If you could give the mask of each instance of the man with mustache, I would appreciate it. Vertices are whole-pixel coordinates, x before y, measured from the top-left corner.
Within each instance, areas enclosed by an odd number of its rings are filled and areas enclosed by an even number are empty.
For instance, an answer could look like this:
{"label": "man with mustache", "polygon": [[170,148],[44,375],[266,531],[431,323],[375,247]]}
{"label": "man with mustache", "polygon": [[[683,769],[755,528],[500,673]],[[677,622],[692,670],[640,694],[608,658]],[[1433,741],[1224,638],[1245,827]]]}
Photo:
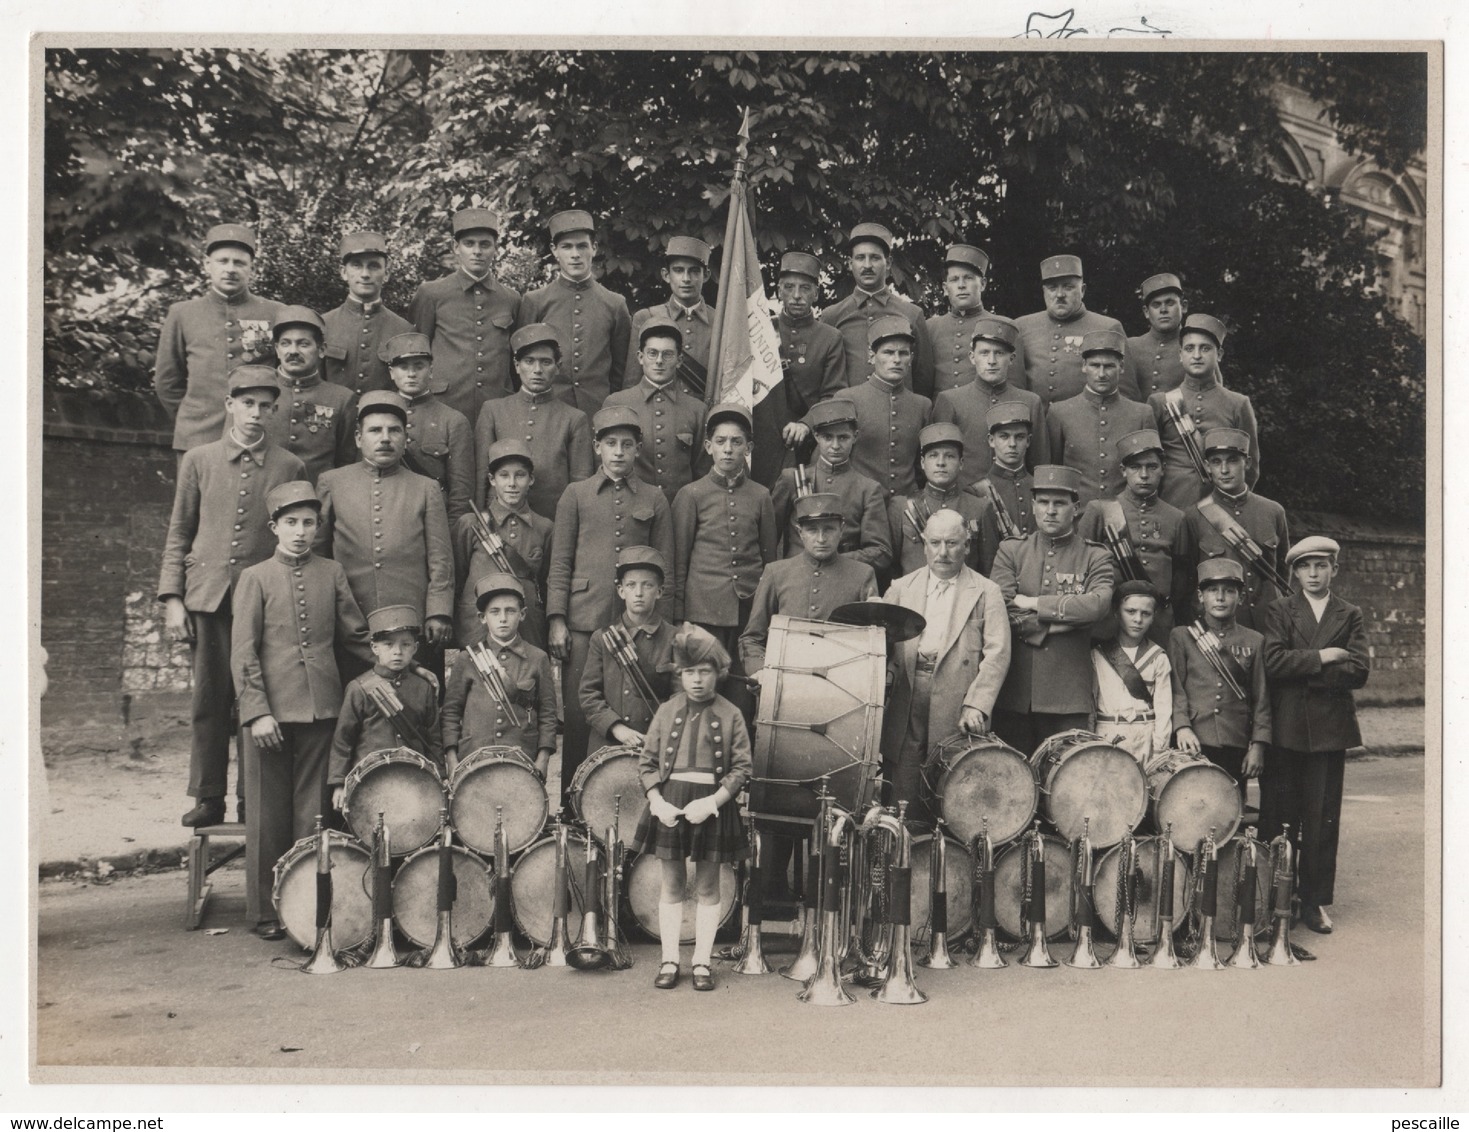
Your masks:
{"label": "man with mustache", "polygon": [[[1040,267],[1045,306],[1043,310],[1015,319],[1019,331],[1016,370],[1030,390],[1039,395],[1046,406],[1079,395],[1085,383],[1081,350],[1083,336],[1100,331],[1113,331],[1125,336],[1122,325],[1114,318],[1086,310],[1082,260],[1073,254],[1045,258]],[[1120,392],[1133,401],[1141,400],[1137,387],[1124,376]]]}
{"label": "man with mustache", "polygon": [[324,471],[354,461],[357,449],[353,436],[354,394],[344,386],[322,381],[321,366],[325,324],[317,313],[305,306],[286,306],[278,312],[271,328],[283,393],[273,413],[264,419],[268,440],[292,452],[304,462],[313,487]]}

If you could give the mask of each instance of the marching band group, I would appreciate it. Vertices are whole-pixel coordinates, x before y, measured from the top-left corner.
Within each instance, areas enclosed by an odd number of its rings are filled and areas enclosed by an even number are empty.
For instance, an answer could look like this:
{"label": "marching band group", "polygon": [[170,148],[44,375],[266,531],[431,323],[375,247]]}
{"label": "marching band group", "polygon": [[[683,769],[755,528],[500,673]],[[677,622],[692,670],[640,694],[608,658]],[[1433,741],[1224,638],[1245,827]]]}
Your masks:
{"label": "marching band group", "polygon": [[[446,778],[482,747],[514,748],[544,777],[557,755],[564,800],[589,754],[610,743],[633,749],[646,804],[632,846],[661,860],[659,988],[677,983],[685,899],[695,900],[693,985],[712,988],[711,948],[720,917],[719,869],[750,851],[737,802],[752,777],[751,726],[774,619],[826,622],[851,602],[879,602],[913,611],[922,627],[888,650],[880,745],[883,799],[922,821],[934,799],[921,786],[931,750],[951,734],[990,735],[1026,753],[1069,731],[1095,732],[1147,765],[1178,750],[1261,785],[1261,831],[1298,845],[1300,911],[1307,928],[1329,933],[1345,749],[1359,743],[1351,694],[1369,673],[1361,611],[1332,593],[1340,547],[1319,535],[1291,543],[1282,507],[1252,491],[1261,469],[1253,405],[1223,383],[1224,323],[1188,309],[1178,277],[1155,274],[1139,290],[1148,332],[1128,339],[1117,321],[1086,309],[1082,261],[1065,254],[1041,262],[1044,310],[1012,320],[982,307],[988,256],[967,244],[946,251],[947,313],[929,318],[887,284],[893,235],[879,224],[857,224],[845,248],[855,286],[849,297],[816,314],[822,261],[801,251],[782,256],[778,288],[783,379],[754,411],[706,387],[713,309],[704,299],[711,248],[687,235],[666,242],[667,303],[636,312],[594,278],[595,222],[585,211],[558,212],[548,226],[556,279],[522,297],[494,278],[500,218],[473,207],[453,215],[455,271],[418,287],[405,319],[381,305],[389,252],[381,233],[348,232],[337,247],[347,300],[326,315],[252,294],[256,235],[243,225],[216,225],[204,240],[205,294],[171,307],[162,330],[154,386],[174,417],[180,471],[158,589],[170,635],[193,645],[192,827],[224,820],[230,735],[243,732],[236,809],[247,825],[247,913],[266,940],[285,934],[270,897],[272,868],[322,815],[342,811],[353,770],[376,752],[409,747]],[[759,866],[767,901],[788,898],[792,847],[778,840]]]}

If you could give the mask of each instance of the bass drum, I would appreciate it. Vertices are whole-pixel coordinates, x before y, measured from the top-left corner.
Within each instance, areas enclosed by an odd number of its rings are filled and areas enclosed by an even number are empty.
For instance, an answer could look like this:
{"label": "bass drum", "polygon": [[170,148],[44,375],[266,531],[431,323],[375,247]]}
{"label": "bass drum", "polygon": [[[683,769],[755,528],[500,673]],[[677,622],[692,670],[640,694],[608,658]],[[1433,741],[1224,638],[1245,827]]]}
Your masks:
{"label": "bass drum", "polygon": [[[1218,865],[1217,910],[1215,921],[1216,939],[1228,942],[1236,942],[1238,935],[1238,920],[1235,896],[1238,860],[1243,842],[1243,838],[1235,838],[1227,844],[1219,846],[1216,851]],[[1256,857],[1257,870],[1256,881],[1255,931],[1257,940],[1265,938],[1272,929],[1268,914],[1271,889],[1270,854],[1268,845],[1257,842]]]}
{"label": "bass drum", "polygon": [[1243,815],[1241,796],[1237,783],[1228,773],[1202,756],[1171,749],[1150,761],[1146,766],[1152,822],[1156,832],[1163,833],[1171,822],[1174,843],[1192,852],[1212,829],[1216,845],[1222,845],[1235,834]]}
{"label": "bass drum", "polygon": [[[1046,932],[1048,939],[1058,940],[1068,931],[1073,887],[1071,856],[1067,843],[1052,834],[1041,834],[1046,874]],[[1024,892],[1023,858],[1026,841],[1022,839],[1004,848],[995,857],[995,898],[996,918],[1000,927],[1013,940],[1023,940],[1022,912]]]}
{"label": "bass drum", "polygon": [[[946,863],[945,874],[947,889],[947,936],[951,942],[969,931],[973,920],[973,864],[969,852],[953,838],[945,838]],[[931,922],[931,890],[933,835],[921,835],[913,838],[911,857],[910,918],[911,934],[914,942],[926,942],[930,936]]]}
{"label": "bass drum", "polygon": [[378,814],[382,812],[389,837],[391,856],[406,856],[428,844],[439,832],[442,809],[445,803],[445,787],[438,768],[420,753],[404,747],[375,751],[355,764],[344,780],[343,816],[352,832],[364,843],[372,844]]}
{"label": "bass drum", "polygon": [[[1137,838],[1137,881],[1135,889],[1134,939],[1137,943],[1150,944],[1158,939],[1158,923],[1155,911],[1161,867],[1162,837]],[[1094,893],[1098,917],[1107,930],[1116,936],[1119,924],[1117,902],[1118,871],[1121,845],[1109,849],[1098,858],[1094,875]],[[1175,847],[1173,851],[1174,867],[1173,879],[1174,919],[1175,932],[1184,921],[1192,888],[1188,861]]]}
{"label": "bass drum", "polygon": [[[520,930],[535,946],[547,946],[550,940],[555,916],[555,874],[556,840],[554,836],[536,842],[523,853],[511,868],[510,879],[513,919]],[[568,896],[567,931],[574,941],[579,936],[585,904],[584,885],[588,840],[579,833],[567,830]]]}
{"label": "bass drum", "polygon": [[[368,940],[373,934],[371,851],[356,839],[338,831],[326,831],[332,868],[332,944],[338,951],[354,947]],[[306,950],[314,947],[316,939],[316,839],[314,835],[297,841],[279,860],[274,867],[272,898],[277,917],[293,941]]]}
{"label": "bass drum", "polygon": [[[661,860],[649,853],[637,858],[626,871],[625,896],[630,912],[645,934],[654,941],[661,941],[658,917],[661,889]],[[735,914],[737,882],[736,870],[733,864],[723,863],[720,867],[720,927],[727,925]],[[684,901],[680,943],[689,945],[695,941],[696,901],[690,898]],[[695,875],[695,864],[690,860],[687,864],[687,892],[692,894]]]}
{"label": "bass drum", "polygon": [[528,847],[542,832],[548,815],[549,805],[543,776],[536,770],[534,763],[517,748],[506,746],[480,747],[457,764],[449,780],[450,814],[455,832],[463,843],[479,853],[494,857],[497,815],[502,816],[509,853],[513,855]]}
{"label": "bass drum", "polygon": [[[753,779],[750,786],[750,812],[759,819],[810,824],[817,814],[818,780],[825,775],[836,804],[850,812],[863,813],[874,798],[886,677],[886,643],[884,630],[877,626],[851,626],[779,615],[771,619],[764,668],[759,672],[760,691],[753,748]],[[761,779],[787,780],[798,785],[766,782]]]}
{"label": "bass drum", "polygon": [[[397,926],[410,941],[421,948],[431,948],[437,935],[437,901],[440,847],[436,845],[418,851],[402,863],[392,883],[393,914]],[[456,885],[452,911],[452,938],[456,945],[467,947],[486,933],[492,922],[493,904],[492,872],[487,862],[475,853],[458,846],[450,849]]]}
{"label": "bass drum", "polygon": [[636,747],[613,745],[600,748],[577,768],[569,789],[573,809],[599,844],[606,845],[606,831],[617,819],[618,840],[631,852],[635,834],[648,804],[638,774],[639,751]]}
{"label": "bass drum", "polygon": [[989,836],[994,847],[1015,840],[1032,822],[1040,796],[1034,770],[1024,756],[992,735],[974,736],[960,732],[933,746],[923,770],[923,783],[931,811],[941,814],[951,834],[965,846],[970,846],[988,821]]}
{"label": "bass drum", "polygon": [[1129,832],[1135,830],[1145,814],[1148,801],[1147,781],[1135,757],[1124,749],[1107,742],[1095,733],[1074,729],[1054,735],[1034,751],[1031,761],[1040,784],[1045,815],[1066,841],[1075,840],[1087,827],[1092,846],[1097,850],[1117,843]]}

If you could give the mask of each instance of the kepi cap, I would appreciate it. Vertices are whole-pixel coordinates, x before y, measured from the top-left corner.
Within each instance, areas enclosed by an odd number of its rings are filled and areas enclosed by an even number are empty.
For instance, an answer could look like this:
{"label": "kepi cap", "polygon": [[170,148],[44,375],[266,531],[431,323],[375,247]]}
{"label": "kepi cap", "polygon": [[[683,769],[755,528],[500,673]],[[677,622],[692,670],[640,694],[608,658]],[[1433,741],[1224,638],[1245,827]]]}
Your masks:
{"label": "kepi cap", "polygon": [[560,336],[555,328],[545,323],[532,323],[519,328],[511,335],[510,342],[513,357],[518,358],[522,352],[536,345],[549,344],[553,346],[558,356],[562,353]]}
{"label": "kepi cap", "polygon": [[713,635],[698,625],[690,624],[676,632],[673,642],[673,663],[677,669],[689,668],[701,664],[711,664],[721,672],[727,671],[731,663],[728,653]]}
{"label": "kepi cap", "polygon": [[343,234],[339,241],[337,251],[338,259],[344,261],[351,256],[363,254],[379,254],[384,256],[388,255],[387,238],[383,233],[368,231],[357,231]]}
{"label": "kepi cap", "polygon": [[814,431],[818,431],[822,428],[842,423],[856,424],[858,419],[856,405],[848,399],[840,397],[834,397],[825,401],[819,402],[808,411],[805,423]]}
{"label": "kepi cap", "polygon": [[238,366],[229,372],[227,380],[227,391],[230,397],[246,389],[269,389],[278,394],[280,390],[279,378],[275,369],[268,366],[252,364]]}
{"label": "kepi cap", "polygon": [[625,547],[618,553],[615,568],[619,581],[627,570],[638,568],[655,570],[663,580],[668,577],[668,567],[665,559],[657,549],[644,545]]}
{"label": "kepi cap", "polygon": [[1080,473],[1075,469],[1060,465],[1039,465],[1034,469],[1033,480],[1030,490],[1032,495],[1044,492],[1067,492],[1079,499],[1081,484]]}
{"label": "kepi cap", "polygon": [[904,317],[897,315],[890,315],[876,319],[868,328],[867,340],[871,349],[884,339],[895,337],[902,337],[916,343],[917,336],[912,324]]}
{"label": "kepi cap", "polygon": [[455,237],[472,230],[489,230],[498,237],[502,224],[501,217],[494,211],[484,208],[466,208],[455,212],[452,219],[452,232]]}
{"label": "kepi cap", "polygon": [[422,618],[415,607],[408,605],[394,605],[379,607],[366,617],[370,636],[374,639],[399,631],[408,631],[418,635],[422,628]]}
{"label": "kepi cap", "polygon": [[1045,282],[1054,279],[1068,277],[1083,277],[1082,261],[1079,257],[1071,255],[1051,256],[1041,262],[1041,281]]}
{"label": "kepi cap", "polygon": [[297,480],[279,484],[268,492],[266,501],[269,516],[272,521],[282,512],[294,506],[303,505],[313,506],[319,512],[321,508],[321,501],[311,482],[304,480]]}
{"label": "kepi cap", "polygon": [[214,225],[206,232],[204,243],[205,255],[209,254],[215,247],[224,244],[235,244],[245,247],[253,256],[257,249],[257,239],[254,231],[247,226],[231,223]]}
{"label": "kepi cap", "polygon": [[659,318],[654,318],[643,324],[638,333],[638,343],[640,350],[647,338],[652,336],[671,337],[677,341],[681,351],[683,343],[683,334],[675,323],[667,319]]}
{"label": "kepi cap", "polygon": [[718,403],[709,409],[705,422],[706,435],[711,433],[720,420],[737,420],[743,427],[747,436],[751,435],[753,431],[752,413],[741,403],[727,401]]}
{"label": "kepi cap", "polygon": [[1151,451],[1162,453],[1164,449],[1159,432],[1152,429],[1144,429],[1128,433],[1118,440],[1116,446],[1119,458],[1124,463],[1141,454]]}
{"label": "kepi cap", "polygon": [[366,393],[360,397],[357,408],[357,418],[359,422],[374,412],[387,412],[397,416],[407,425],[408,402],[400,393],[388,390],[379,390]]}
{"label": "kepi cap", "polygon": [[822,271],[821,261],[815,256],[809,253],[797,251],[784,253],[781,259],[779,271],[779,275],[794,274],[801,275],[819,283]]}
{"label": "kepi cap", "polygon": [[889,229],[881,224],[873,222],[862,222],[857,224],[852,228],[848,238],[844,245],[844,250],[850,252],[857,243],[868,241],[876,242],[882,245],[886,253],[890,255],[894,240],[893,235]]}
{"label": "kepi cap", "polygon": [[582,210],[565,210],[551,216],[548,223],[550,238],[553,244],[563,235],[571,232],[584,231],[595,234],[595,225],[591,214]]}
{"label": "kepi cap", "polygon": [[528,447],[521,441],[513,439],[498,440],[488,448],[486,455],[486,471],[493,472],[501,463],[511,460],[520,460],[534,473],[534,460]]}
{"label": "kepi cap", "polygon": [[512,574],[499,572],[482,575],[475,583],[475,594],[476,608],[482,611],[490,598],[498,593],[513,593],[520,597],[523,604],[525,600],[525,592],[523,584]]}
{"label": "kepi cap", "polygon": [[1181,334],[1185,334],[1191,331],[1198,331],[1207,334],[1214,339],[1216,345],[1222,346],[1224,342],[1227,332],[1226,328],[1220,320],[1208,314],[1192,313],[1186,316],[1183,323]]}
{"label": "kepi cap", "polygon": [[707,267],[712,251],[711,246],[700,238],[682,235],[669,237],[664,250],[664,259],[685,258],[692,259]]}
{"label": "kepi cap", "polygon": [[1232,558],[1222,555],[1202,560],[1197,567],[1197,585],[1200,590],[1210,582],[1231,582],[1243,588],[1245,580],[1243,566]]}
{"label": "kepi cap", "polygon": [[796,500],[794,507],[794,520],[798,525],[824,518],[843,518],[842,500],[839,495],[832,493],[812,493]]}
{"label": "kepi cap", "polygon": [[982,250],[974,246],[965,244],[953,244],[946,250],[944,262],[946,266],[951,264],[969,267],[976,271],[982,276],[987,275],[990,264],[990,257]]}
{"label": "kepi cap", "polygon": [[273,318],[271,327],[272,339],[276,338],[284,327],[292,325],[302,325],[314,327],[320,340],[325,336],[325,325],[321,317],[311,308],[301,305],[290,305],[280,309]]}
{"label": "kepi cap", "polygon": [[1125,355],[1126,339],[1122,333],[1112,330],[1101,330],[1088,333],[1083,336],[1080,352],[1083,357],[1093,353],[1104,352],[1116,353],[1120,357]]}
{"label": "kepi cap", "polygon": [[1182,287],[1181,282],[1177,276],[1171,273],[1161,273],[1146,278],[1138,290],[1142,300],[1145,304],[1153,295],[1167,291],[1174,291],[1182,295]]}
{"label": "kepi cap", "polygon": [[1292,569],[1297,562],[1305,558],[1326,557],[1335,560],[1340,552],[1340,545],[1334,540],[1325,536],[1309,536],[1295,543],[1289,550],[1286,557],[1286,565],[1288,570]]}
{"label": "kepi cap", "polygon": [[403,358],[423,356],[432,357],[430,340],[426,335],[416,332],[407,332],[391,337],[381,344],[378,350],[379,361],[390,364]]}
{"label": "kepi cap", "polygon": [[604,433],[617,428],[630,428],[641,441],[642,427],[641,420],[635,409],[627,405],[611,405],[605,406],[594,414],[592,421],[594,439],[600,439]]}
{"label": "kepi cap", "polygon": [[1204,450],[1206,454],[1213,451],[1233,451],[1245,456],[1249,455],[1250,447],[1249,434],[1242,430],[1229,428],[1215,428],[1207,431],[1204,436]]}
{"label": "kepi cap", "polygon": [[1007,425],[1022,424],[1033,429],[1033,422],[1029,406],[1023,402],[1007,401],[991,407],[986,414],[987,431],[992,432],[996,429]]}
{"label": "kepi cap", "polygon": [[952,444],[957,446],[962,453],[964,449],[963,434],[958,425],[951,422],[938,422],[925,427],[919,431],[919,449],[920,455],[931,447],[942,444]]}
{"label": "kepi cap", "polygon": [[1019,336],[1019,326],[1007,317],[995,315],[987,315],[978,320],[971,337],[971,344],[982,339],[1004,345],[1014,353]]}

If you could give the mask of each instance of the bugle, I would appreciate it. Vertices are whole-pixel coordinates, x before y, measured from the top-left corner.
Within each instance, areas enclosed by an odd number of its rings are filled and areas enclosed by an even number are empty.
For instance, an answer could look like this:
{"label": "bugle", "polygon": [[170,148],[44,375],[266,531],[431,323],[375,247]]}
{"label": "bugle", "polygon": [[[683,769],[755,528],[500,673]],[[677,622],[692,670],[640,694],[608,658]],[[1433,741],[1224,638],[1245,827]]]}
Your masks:
{"label": "bugle", "polygon": [[918,961],[920,966],[937,970],[955,969],[958,965],[951,956],[948,944],[947,848],[942,818],[935,820],[929,864],[930,874],[930,932],[928,953]]}
{"label": "bugle", "polygon": [[1198,854],[1199,874],[1199,897],[1198,946],[1195,955],[1186,965],[1195,970],[1224,970],[1224,964],[1219,958],[1215,933],[1215,920],[1217,913],[1218,871],[1217,851],[1212,827],[1200,846]]}
{"label": "bugle", "polygon": [[1272,839],[1270,860],[1272,876],[1270,900],[1270,915],[1272,922],[1271,944],[1264,961],[1266,965],[1293,966],[1300,962],[1290,941],[1290,927],[1295,879],[1294,848],[1289,839],[1289,825],[1284,825],[1280,835]]}
{"label": "bugle", "polygon": [[969,966],[984,969],[997,969],[1009,966],[999,948],[997,937],[998,922],[995,906],[995,870],[993,846],[988,830],[988,817],[981,818],[981,830],[975,837],[973,849],[976,921],[979,933],[977,950],[969,960]]}
{"label": "bugle", "polygon": [[1137,879],[1137,847],[1135,838],[1130,832],[1124,836],[1119,849],[1116,895],[1117,944],[1104,966],[1115,969],[1138,969],[1141,965],[1136,952],[1135,939]]}
{"label": "bugle", "polygon": [[495,854],[495,882],[494,937],[491,947],[483,960],[483,966],[494,968],[524,968],[527,964],[515,951],[512,935],[513,927],[512,895],[510,882],[508,841],[503,823],[503,807],[496,806]]}
{"label": "bugle", "polygon": [[453,939],[452,909],[457,895],[457,877],[453,869],[452,832],[447,807],[441,810],[441,822],[438,846],[438,871],[436,901],[436,933],[434,942],[420,964],[427,969],[443,970],[456,969],[465,964],[465,957]]}
{"label": "bugle", "polygon": [[371,953],[364,965],[376,969],[389,969],[399,967],[403,961],[396,948],[393,935],[394,930],[390,882],[391,863],[390,846],[390,832],[386,829],[384,814],[379,812],[374,833],[373,856],[373,918],[376,928],[376,936]]}
{"label": "bugle", "polygon": [[316,901],[316,936],[312,955],[299,969],[310,974],[334,973],[345,969],[333,949],[331,927],[332,899],[332,870],[329,839],[323,827],[322,816],[318,813],[315,820],[317,878]]}
{"label": "bugle", "polygon": [[1255,946],[1256,891],[1258,862],[1254,827],[1247,827],[1236,861],[1234,896],[1236,912],[1237,938],[1234,950],[1226,962],[1226,966],[1237,969],[1256,969],[1261,965]]}
{"label": "bugle", "polygon": [[1019,962],[1021,966],[1036,968],[1051,968],[1059,966],[1049,953],[1046,929],[1046,871],[1044,847],[1038,821],[1025,836],[1023,847],[1023,918],[1027,943],[1026,951]]}
{"label": "bugle", "polygon": [[1155,841],[1155,850],[1158,855],[1155,868],[1154,921],[1157,925],[1158,939],[1152,954],[1143,962],[1143,966],[1159,969],[1175,970],[1183,967],[1174,947],[1174,883],[1175,861],[1172,837],[1172,822],[1165,825],[1164,834]]}
{"label": "bugle", "polygon": [[1094,864],[1089,832],[1089,818],[1084,817],[1082,834],[1073,842],[1073,883],[1070,921],[1075,937],[1074,953],[1065,960],[1065,965],[1080,969],[1099,969],[1102,965],[1095,952],[1093,935],[1096,922],[1094,902]]}

